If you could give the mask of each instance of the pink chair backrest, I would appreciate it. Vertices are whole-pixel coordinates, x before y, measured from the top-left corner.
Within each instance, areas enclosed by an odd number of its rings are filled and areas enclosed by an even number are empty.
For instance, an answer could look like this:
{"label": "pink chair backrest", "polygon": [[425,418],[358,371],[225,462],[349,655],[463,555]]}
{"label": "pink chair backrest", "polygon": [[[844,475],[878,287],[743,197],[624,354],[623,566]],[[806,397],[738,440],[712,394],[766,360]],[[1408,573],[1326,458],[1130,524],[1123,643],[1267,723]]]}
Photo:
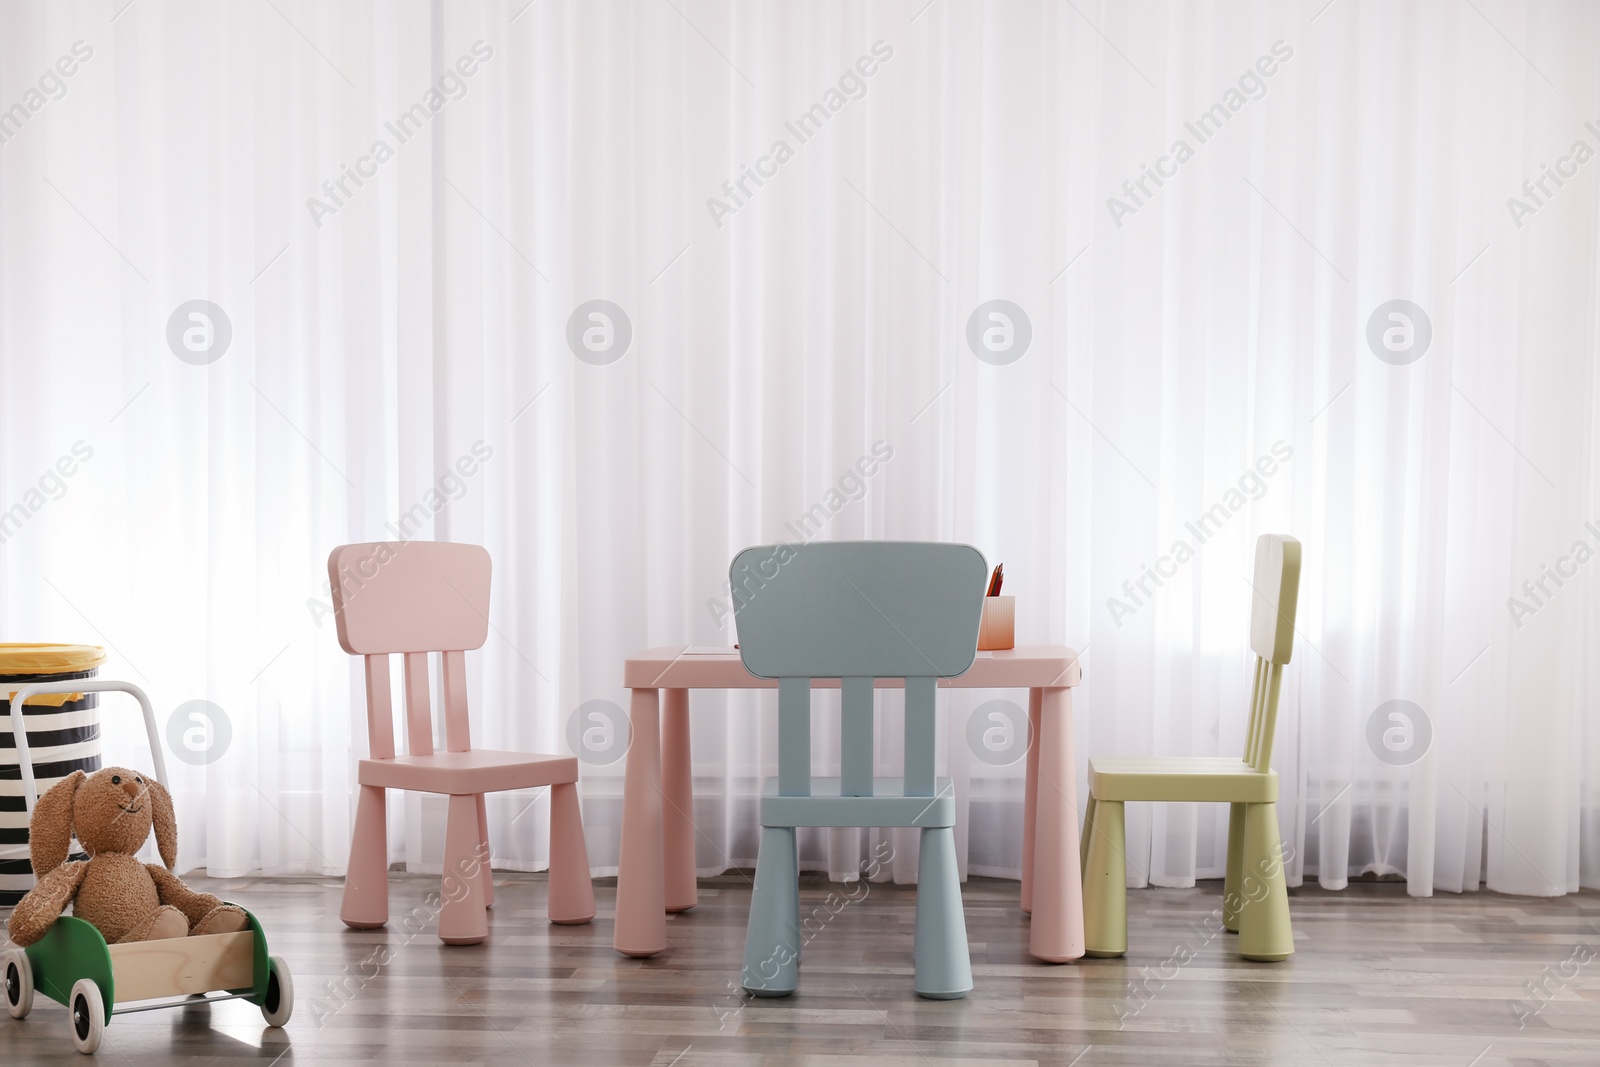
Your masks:
{"label": "pink chair backrest", "polygon": [[478,649],[487,638],[491,567],[490,557],[482,546],[441,542],[410,541],[343,545],[331,552],[328,565],[340,644],[349,654],[360,655]]}
{"label": "pink chair backrest", "polygon": [[480,648],[487,638],[491,569],[490,555],[481,546],[439,542],[412,541],[353,544],[334,548],[328,563],[339,643],[348,653],[365,657],[371,757],[383,760],[395,756],[387,654],[404,653],[408,749],[410,755],[434,754],[427,654],[442,652],[447,750],[470,751],[463,650]]}

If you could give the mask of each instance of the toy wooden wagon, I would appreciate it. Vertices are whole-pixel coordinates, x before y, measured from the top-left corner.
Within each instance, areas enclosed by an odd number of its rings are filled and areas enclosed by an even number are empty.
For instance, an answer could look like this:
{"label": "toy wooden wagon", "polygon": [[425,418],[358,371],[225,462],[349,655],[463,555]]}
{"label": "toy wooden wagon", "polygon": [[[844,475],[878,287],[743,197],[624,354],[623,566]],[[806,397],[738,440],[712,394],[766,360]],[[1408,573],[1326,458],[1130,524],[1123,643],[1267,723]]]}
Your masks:
{"label": "toy wooden wagon", "polygon": [[[231,999],[245,999],[259,1007],[268,1026],[281,1027],[290,1019],[294,1003],[291,971],[280,957],[269,955],[265,936],[257,919],[248,913],[248,929],[234,932],[108,945],[96,927],[72,916],[61,916],[40,941],[24,949],[11,945],[0,960],[6,1006],[13,1019],[29,1015],[35,991],[68,1007],[74,1044],[81,1053],[94,1054],[112,1015]],[[153,710],[143,690],[125,681],[85,680],[20,687],[11,699],[11,717],[27,807],[33,811],[35,787],[21,707],[35,694],[120,691],[134,696],[141,705],[150,740],[157,781],[167,778]]]}

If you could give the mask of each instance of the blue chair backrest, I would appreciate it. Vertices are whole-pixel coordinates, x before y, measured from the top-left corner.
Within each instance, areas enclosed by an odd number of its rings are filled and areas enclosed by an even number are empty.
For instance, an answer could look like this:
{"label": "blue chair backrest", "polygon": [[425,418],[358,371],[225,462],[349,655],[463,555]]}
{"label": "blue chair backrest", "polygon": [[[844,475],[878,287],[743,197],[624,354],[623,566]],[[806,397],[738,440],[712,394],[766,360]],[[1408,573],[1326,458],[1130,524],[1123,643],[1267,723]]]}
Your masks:
{"label": "blue chair backrest", "polygon": [[730,570],[741,656],[748,671],[763,678],[950,677],[967,671],[974,659],[986,574],[985,557],[972,546],[945,543],[868,541],[756,546],[740,552]]}
{"label": "blue chair backrest", "polygon": [[780,794],[810,794],[809,710],[811,678],[841,678],[842,754],[842,795],[873,795],[873,681],[881,677],[906,680],[905,795],[933,795],[935,679],[963,674],[975,657],[987,566],[983,555],[972,546],[948,543],[871,541],[754,546],[743,551],[732,561],[730,575],[741,658],[752,675],[780,680]]}

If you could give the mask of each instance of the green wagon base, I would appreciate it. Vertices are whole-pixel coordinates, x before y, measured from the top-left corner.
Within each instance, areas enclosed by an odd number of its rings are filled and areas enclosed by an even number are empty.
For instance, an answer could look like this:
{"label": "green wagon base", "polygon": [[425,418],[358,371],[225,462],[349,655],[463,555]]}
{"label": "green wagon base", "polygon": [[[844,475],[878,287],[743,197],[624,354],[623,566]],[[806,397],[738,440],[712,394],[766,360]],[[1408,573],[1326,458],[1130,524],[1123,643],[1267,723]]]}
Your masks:
{"label": "green wagon base", "polygon": [[[94,925],[70,916],[61,916],[40,941],[24,950],[12,948],[2,962],[6,1006],[15,1019],[27,1017],[35,990],[71,1010],[72,1038],[79,1051],[92,1054],[98,1047],[105,1027],[116,1014],[192,1005],[197,994],[210,1001],[242,998],[259,1007],[269,1026],[280,1027],[289,1021],[293,1007],[292,975],[282,958],[269,956],[266,939],[258,920],[247,911],[248,931],[109,946]],[[125,994],[122,1006],[116,1001],[119,985]]]}

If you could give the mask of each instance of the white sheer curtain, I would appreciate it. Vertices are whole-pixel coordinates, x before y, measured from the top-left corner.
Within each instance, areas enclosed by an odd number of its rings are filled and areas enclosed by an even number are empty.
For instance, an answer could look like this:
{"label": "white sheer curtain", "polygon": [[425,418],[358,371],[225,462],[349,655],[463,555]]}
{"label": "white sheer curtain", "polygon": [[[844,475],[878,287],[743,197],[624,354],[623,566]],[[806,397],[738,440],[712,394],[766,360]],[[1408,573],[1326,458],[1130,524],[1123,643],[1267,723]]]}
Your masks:
{"label": "white sheer curtain", "polygon": [[[733,641],[718,604],[731,555],[748,543],[797,537],[962,539],[1005,564],[1022,639],[1082,648],[1087,678],[1076,696],[1078,754],[1241,752],[1247,691],[1247,568],[1259,532],[1292,532],[1306,546],[1298,631],[1275,751],[1292,875],[1336,888],[1360,872],[1402,873],[1413,893],[1478,888],[1548,895],[1600,884],[1596,565],[1597,279],[1600,13],[1584,3],[876,4],[172,3],[8,5],[1,28],[0,123],[0,639],[100,642],[168,716],[190,699],[212,701],[226,725],[170,761],[182,811],[184,862],[215,874],[341,872],[350,828],[353,761],[365,748],[359,675],[336,644],[322,589],[333,544],[403,535],[483,542],[496,563],[490,644],[470,659],[477,743],[565,751],[574,714],[604,751],[605,703],[626,707],[621,660],[643,646]],[[753,862],[756,779],[775,762],[774,705],[765,697],[701,694],[693,702],[699,862],[706,873]],[[1021,763],[967,740],[1020,693],[949,695],[942,750],[961,791],[966,870],[1013,876],[1019,868]],[[1130,813],[1130,879],[1170,885],[1222,874],[1223,812],[1175,807]],[[546,860],[544,801],[519,794],[491,806],[497,865],[538,870]],[[597,874],[615,869],[622,762],[585,764],[584,809]],[[213,362],[179,360],[167,338],[175,309],[203,298],[227,314],[232,340]],[[412,798],[392,821],[392,857],[428,870],[440,851],[441,811]],[[987,300],[1012,302],[1012,349],[975,356],[968,321]],[[841,876],[868,858],[869,833],[812,838],[806,861]],[[610,319],[568,318],[593,299],[620,307],[632,337],[618,359],[583,348]],[[107,702],[107,757],[141,764],[139,732]],[[93,454],[68,477],[48,474],[81,441]],[[893,700],[882,713],[885,765],[897,758]],[[1413,348],[1385,348],[1408,322]]]}

